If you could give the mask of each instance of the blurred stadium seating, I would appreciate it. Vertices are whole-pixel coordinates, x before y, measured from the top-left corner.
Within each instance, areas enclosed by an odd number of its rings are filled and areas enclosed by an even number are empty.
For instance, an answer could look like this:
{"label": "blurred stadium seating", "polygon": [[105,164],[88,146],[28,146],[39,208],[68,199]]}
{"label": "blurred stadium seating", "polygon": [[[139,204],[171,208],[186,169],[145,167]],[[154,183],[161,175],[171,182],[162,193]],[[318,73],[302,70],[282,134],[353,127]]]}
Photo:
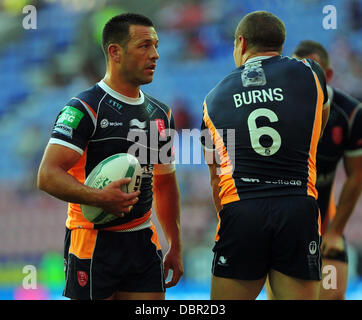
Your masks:
{"label": "blurred stadium seating", "polygon": [[[183,128],[199,128],[204,96],[226,74],[234,68],[232,56],[234,29],[241,16],[253,10],[269,10],[281,17],[287,27],[287,39],[283,54],[289,55],[301,39],[313,39],[319,41],[330,51],[335,74],[332,84],[361,99],[362,75],[362,0],[329,1],[319,0],[287,1],[267,0],[155,1],[139,0],[135,1],[39,0],[0,0],[0,139],[1,143],[0,174],[0,299],[62,299],[63,277],[62,252],[66,205],[36,190],[35,182],[36,172],[54,120],[61,107],[73,96],[101,79],[104,73],[104,57],[98,42],[102,24],[111,16],[124,11],[136,11],[150,16],[155,22],[160,40],[159,51],[160,56],[154,81],[142,89],[171,106],[175,115],[180,111],[188,120]],[[216,216],[211,201],[208,172],[205,165],[188,165],[178,164],[177,171],[182,197],[182,229],[184,245],[185,275],[180,285],[168,291],[167,299],[208,299],[213,239],[216,226]],[[347,228],[346,237],[350,245],[350,282],[347,299],[362,299],[362,200],[360,200]],[[28,264],[37,266],[40,287],[30,295],[22,289],[23,267]],[[337,30],[324,30],[322,26],[323,7],[328,4],[336,5],[338,16]],[[27,3],[37,7],[37,30],[22,29],[23,8]],[[341,167],[337,177],[337,194],[340,190],[344,173]],[[167,248],[165,240],[161,238],[163,248]],[[263,292],[258,299],[266,299]]]}

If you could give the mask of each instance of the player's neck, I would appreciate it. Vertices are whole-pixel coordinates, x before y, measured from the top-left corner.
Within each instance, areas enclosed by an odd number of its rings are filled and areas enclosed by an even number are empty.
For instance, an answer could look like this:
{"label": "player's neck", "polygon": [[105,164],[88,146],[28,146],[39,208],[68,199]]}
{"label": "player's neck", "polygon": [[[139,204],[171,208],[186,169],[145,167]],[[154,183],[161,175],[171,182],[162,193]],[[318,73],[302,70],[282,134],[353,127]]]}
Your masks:
{"label": "player's neck", "polygon": [[139,98],[140,96],[140,86],[137,86],[126,81],[118,74],[117,75],[113,72],[112,72],[108,70],[107,71],[103,80],[110,88],[119,93],[125,96],[132,98]]}
{"label": "player's neck", "polygon": [[243,62],[244,65],[249,59],[261,56],[268,56],[273,57],[271,56],[276,56],[280,55],[280,52],[276,51],[264,51],[266,52],[251,53],[247,54]]}

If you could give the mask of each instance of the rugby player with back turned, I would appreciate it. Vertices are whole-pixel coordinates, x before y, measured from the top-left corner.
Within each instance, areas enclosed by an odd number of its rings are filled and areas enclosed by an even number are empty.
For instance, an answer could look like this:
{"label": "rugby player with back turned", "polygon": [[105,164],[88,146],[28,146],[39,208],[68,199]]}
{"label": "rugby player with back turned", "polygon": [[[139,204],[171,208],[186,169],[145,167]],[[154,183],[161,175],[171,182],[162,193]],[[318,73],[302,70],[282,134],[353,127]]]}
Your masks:
{"label": "rugby player with back turned", "polygon": [[[348,278],[348,259],[346,242],[343,235],[345,228],[362,192],[362,103],[336,87],[327,86],[331,106],[329,118],[323,136],[318,145],[317,158],[317,177],[318,203],[320,208],[322,221],[322,241],[321,250],[323,266],[335,266],[337,280],[335,288],[325,288],[321,285],[320,299],[341,300],[345,298]],[[328,84],[332,79],[333,73],[328,52],[320,43],[309,40],[303,40],[295,49],[294,54],[298,59],[309,58],[318,62],[324,71]],[[339,162],[343,159],[346,177],[336,206],[334,198],[334,187],[336,174]]]}
{"label": "rugby player with back turned", "polygon": [[[273,294],[276,299],[318,299],[321,276],[320,241],[320,217],[317,203],[316,178],[316,155],[317,145],[329,116],[329,105],[325,78],[322,69],[315,61],[307,59],[302,61],[281,55],[286,33],[284,24],[277,16],[265,11],[257,11],[248,14],[240,21],[235,31],[234,50],[234,59],[237,68],[218,83],[206,97],[204,103],[202,128],[208,130],[203,140],[205,158],[214,157],[214,161],[208,162],[214,203],[219,216],[219,223],[215,239],[211,286],[211,299],[255,299],[262,289],[268,275]],[[234,144],[229,143],[225,128],[234,130]]]}
{"label": "rugby player with back turned", "polygon": [[[64,296],[75,299],[165,299],[165,288],[176,285],[183,272],[181,253],[179,192],[174,163],[171,156],[169,162],[145,163],[145,159],[141,159],[143,173],[140,192],[125,193],[120,190],[121,185],[130,182],[126,178],[112,182],[100,190],[88,187],[83,184],[87,176],[98,163],[115,153],[127,153],[136,142],[128,138],[131,130],[141,130],[150,137],[150,125],[152,121],[160,125],[159,134],[163,134],[174,127],[174,120],[170,108],[141,90],[141,85],[152,82],[158,58],[158,37],[151,20],[142,15],[129,13],[116,16],[108,21],[103,30],[103,49],[105,53],[107,67],[104,79],[70,100],[57,117],[50,140],[46,148],[38,173],[38,187],[51,195],[69,203],[64,250],[66,280]],[[103,208],[105,212],[115,214],[118,218],[104,225],[96,225],[86,220],[82,215],[80,204],[86,204]],[[151,220],[153,197],[156,201],[155,205],[156,213],[169,245],[169,249],[163,260],[156,230]],[[171,280],[165,284],[165,280],[170,268],[173,272]],[[160,149],[165,143],[162,139],[158,139]],[[151,152],[150,147],[145,144],[144,148]]]}

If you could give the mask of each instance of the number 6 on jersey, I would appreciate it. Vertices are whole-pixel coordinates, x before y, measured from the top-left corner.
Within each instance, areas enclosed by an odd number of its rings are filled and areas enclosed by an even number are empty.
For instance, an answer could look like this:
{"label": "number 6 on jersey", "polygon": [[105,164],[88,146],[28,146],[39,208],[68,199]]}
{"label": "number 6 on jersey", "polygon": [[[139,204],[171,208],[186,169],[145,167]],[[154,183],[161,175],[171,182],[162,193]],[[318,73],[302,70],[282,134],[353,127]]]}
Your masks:
{"label": "number 6 on jersey", "polygon": [[[265,126],[257,128],[256,123],[256,119],[259,117],[266,117],[272,122],[276,122],[279,120],[277,116],[274,112],[269,109],[263,108],[259,108],[250,113],[248,120],[248,124],[249,132],[251,143],[251,145],[255,152],[263,156],[270,156],[276,153],[279,149],[281,145],[281,137],[277,131],[273,128]],[[272,140],[271,146],[265,147],[260,144],[260,138],[264,135],[269,136]]]}

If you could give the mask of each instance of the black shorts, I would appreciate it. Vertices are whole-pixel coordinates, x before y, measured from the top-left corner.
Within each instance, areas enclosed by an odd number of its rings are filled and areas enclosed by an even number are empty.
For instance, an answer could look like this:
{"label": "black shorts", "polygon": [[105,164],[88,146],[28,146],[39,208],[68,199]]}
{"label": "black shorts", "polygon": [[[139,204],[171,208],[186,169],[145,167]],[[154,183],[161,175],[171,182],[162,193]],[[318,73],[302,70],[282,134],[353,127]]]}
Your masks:
{"label": "black shorts", "polygon": [[309,280],[321,280],[320,234],[319,211],[317,203],[314,198],[307,196],[287,196],[245,200],[225,204],[219,214],[220,218],[220,227],[218,231],[219,238],[213,249],[214,253],[212,272],[215,276],[245,280],[257,280],[263,278],[272,269],[292,277]]}
{"label": "black shorts", "polygon": [[154,229],[147,228],[142,230],[129,232],[121,232],[87,229],[76,229],[72,230],[66,229],[64,257],[66,282],[63,295],[67,297],[80,300],[97,299],[104,299],[110,297],[115,291],[134,292],[165,292],[165,281],[163,271],[163,261],[162,252],[153,241]]}

